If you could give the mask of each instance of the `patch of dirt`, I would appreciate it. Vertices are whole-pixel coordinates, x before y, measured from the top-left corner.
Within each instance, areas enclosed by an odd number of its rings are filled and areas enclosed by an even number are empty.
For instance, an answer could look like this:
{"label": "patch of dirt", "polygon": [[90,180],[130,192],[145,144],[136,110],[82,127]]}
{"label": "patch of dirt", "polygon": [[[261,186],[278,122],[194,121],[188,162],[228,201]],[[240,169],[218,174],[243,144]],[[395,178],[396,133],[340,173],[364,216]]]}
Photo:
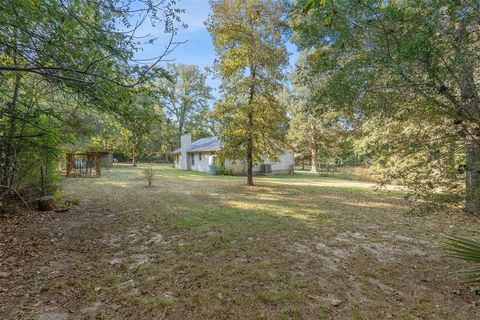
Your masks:
{"label": "patch of dirt", "polygon": [[85,195],[80,204],[67,212],[14,215],[0,220],[0,319],[187,319],[473,319],[479,311],[480,298],[473,287],[463,283],[452,273],[467,264],[445,257],[441,241],[443,234],[478,235],[479,222],[460,216],[446,216],[417,218],[405,217],[397,208],[398,199],[375,193],[342,191],[341,181],[294,180],[270,178],[255,188],[244,188],[242,179],[177,176],[162,167],[162,184],[152,189],[141,188],[141,169],[122,167],[95,181],[67,180],[65,188],[72,193]]}
{"label": "patch of dirt", "polygon": [[163,242],[163,236],[160,234],[154,234],[146,243],[146,245],[158,244]]}
{"label": "patch of dirt", "polygon": [[63,311],[53,310],[51,311],[45,311],[41,312],[38,316],[38,320],[66,320],[79,319],[79,317],[72,314],[66,311]]}

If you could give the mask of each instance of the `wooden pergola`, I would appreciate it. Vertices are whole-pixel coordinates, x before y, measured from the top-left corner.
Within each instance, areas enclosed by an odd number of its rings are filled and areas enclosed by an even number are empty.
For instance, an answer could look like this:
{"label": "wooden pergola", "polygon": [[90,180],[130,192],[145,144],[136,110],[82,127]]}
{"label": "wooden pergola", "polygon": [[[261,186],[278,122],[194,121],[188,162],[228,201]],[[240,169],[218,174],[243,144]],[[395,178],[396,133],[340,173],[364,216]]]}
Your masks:
{"label": "wooden pergola", "polygon": [[66,176],[69,177],[76,176],[74,177],[82,176],[99,177],[101,174],[101,158],[109,154],[109,152],[103,151],[98,152],[72,153],[68,153],[66,156]]}

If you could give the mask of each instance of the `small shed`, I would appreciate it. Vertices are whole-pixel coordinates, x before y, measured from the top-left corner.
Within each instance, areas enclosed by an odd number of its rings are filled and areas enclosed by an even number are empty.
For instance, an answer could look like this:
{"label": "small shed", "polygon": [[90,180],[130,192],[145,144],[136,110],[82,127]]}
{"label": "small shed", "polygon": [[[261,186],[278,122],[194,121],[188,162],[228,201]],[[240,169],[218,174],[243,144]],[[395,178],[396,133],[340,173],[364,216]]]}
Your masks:
{"label": "small shed", "polygon": [[101,176],[101,158],[110,154],[106,151],[95,152],[75,153],[68,153],[66,156],[66,176],[69,177],[97,177]]}

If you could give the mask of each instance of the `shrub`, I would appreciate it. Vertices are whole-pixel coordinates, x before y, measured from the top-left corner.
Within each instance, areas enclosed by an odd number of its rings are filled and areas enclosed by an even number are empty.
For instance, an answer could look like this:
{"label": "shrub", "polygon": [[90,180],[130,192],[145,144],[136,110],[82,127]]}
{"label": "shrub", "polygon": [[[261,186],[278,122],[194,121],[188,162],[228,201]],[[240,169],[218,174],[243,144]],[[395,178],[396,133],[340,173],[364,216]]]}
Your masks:
{"label": "shrub", "polygon": [[223,166],[219,166],[216,168],[215,175],[224,175],[225,169]]}
{"label": "shrub", "polygon": [[216,175],[222,175],[229,176],[233,175],[233,173],[232,169],[226,168],[223,166],[219,166],[216,171]]}
{"label": "shrub", "polygon": [[223,166],[218,166],[216,171],[215,174],[219,176],[233,176],[233,170],[228,168],[226,168]]}
{"label": "shrub", "polygon": [[148,184],[148,187],[151,187],[153,183],[154,175],[154,171],[152,167],[146,167],[148,168],[144,168],[144,177]]}

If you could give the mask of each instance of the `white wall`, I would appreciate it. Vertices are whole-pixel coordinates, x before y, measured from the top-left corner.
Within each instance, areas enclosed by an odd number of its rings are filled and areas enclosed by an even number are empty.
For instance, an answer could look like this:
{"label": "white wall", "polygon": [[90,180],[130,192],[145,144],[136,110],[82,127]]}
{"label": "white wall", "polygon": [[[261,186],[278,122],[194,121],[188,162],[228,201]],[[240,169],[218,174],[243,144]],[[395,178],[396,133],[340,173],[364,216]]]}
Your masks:
{"label": "white wall", "polygon": [[234,161],[226,160],[224,164],[226,168],[232,170],[233,174],[238,175],[242,175],[246,174],[246,162],[242,160],[242,161],[236,160],[238,161]]}
{"label": "white wall", "polygon": [[[213,153],[209,152],[205,153],[205,152],[200,153],[196,152],[198,153],[189,153],[188,155],[190,167],[190,170],[204,172],[208,172],[209,166],[209,156]],[[194,163],[192,166],[191,161],[192,157],[194,157]],[[199,154],[201,154],[201,161],[199,158]]]}
{"label": "white wall", "polygon": [[[191,145],[191,134],[186,134],[181,137],[181,153],[177,155],[179,160],[174,162],[175,168],[186,170],[190,170],[204,172],[208,172],[209,168],[209,156],[213,154],[213,152],[201,152],[201,161],[199,158],[199,153],[187,153],[186,151]],[[294,152],[289,150],[284,154],[278,156],[278,160],[274,162],[265,157],[263,160],[263,164],[271,164],[272,169],[272,173],[278,172],[279,173],[287,173],[294,164]],[[225,166],[233,171],[234,174],[246,174],[246,161],[226,161]],[[260,172],[260,164],[256,164],[253,169],[254,174]],[[192,166],[192,157],[194,157],[194,163]]]}
{"label": "white wall", "polygon": [[290,170],[291,166],[295,165],[294,164],[294,156],[293,151],[286,151],[286,153],[282,155],[278,156],[278,161],[276,162],[271,162],[268,160],[266,160],[270,162],[264,162],[267,163],[271,163],[272,172],[277,171],[281,171]]}
{"label": "white wall", "polygon": [[[294,164],[294,156],[293,151],[288,151],[284,154],[278,156],[278,160],[276,162],[272,162],[271,160],[266,157],[263,158],[263,164],[271,164],[272,169],[272,173],[278,172],[279,173],[287,173]],[[234,174],[246,174],[246,161],[242,160],[243,161],[226,161],[225,166],[233,171]],[[256,164],[253,169],[254,174],[259,173],[260,169],[260,164]]]}

